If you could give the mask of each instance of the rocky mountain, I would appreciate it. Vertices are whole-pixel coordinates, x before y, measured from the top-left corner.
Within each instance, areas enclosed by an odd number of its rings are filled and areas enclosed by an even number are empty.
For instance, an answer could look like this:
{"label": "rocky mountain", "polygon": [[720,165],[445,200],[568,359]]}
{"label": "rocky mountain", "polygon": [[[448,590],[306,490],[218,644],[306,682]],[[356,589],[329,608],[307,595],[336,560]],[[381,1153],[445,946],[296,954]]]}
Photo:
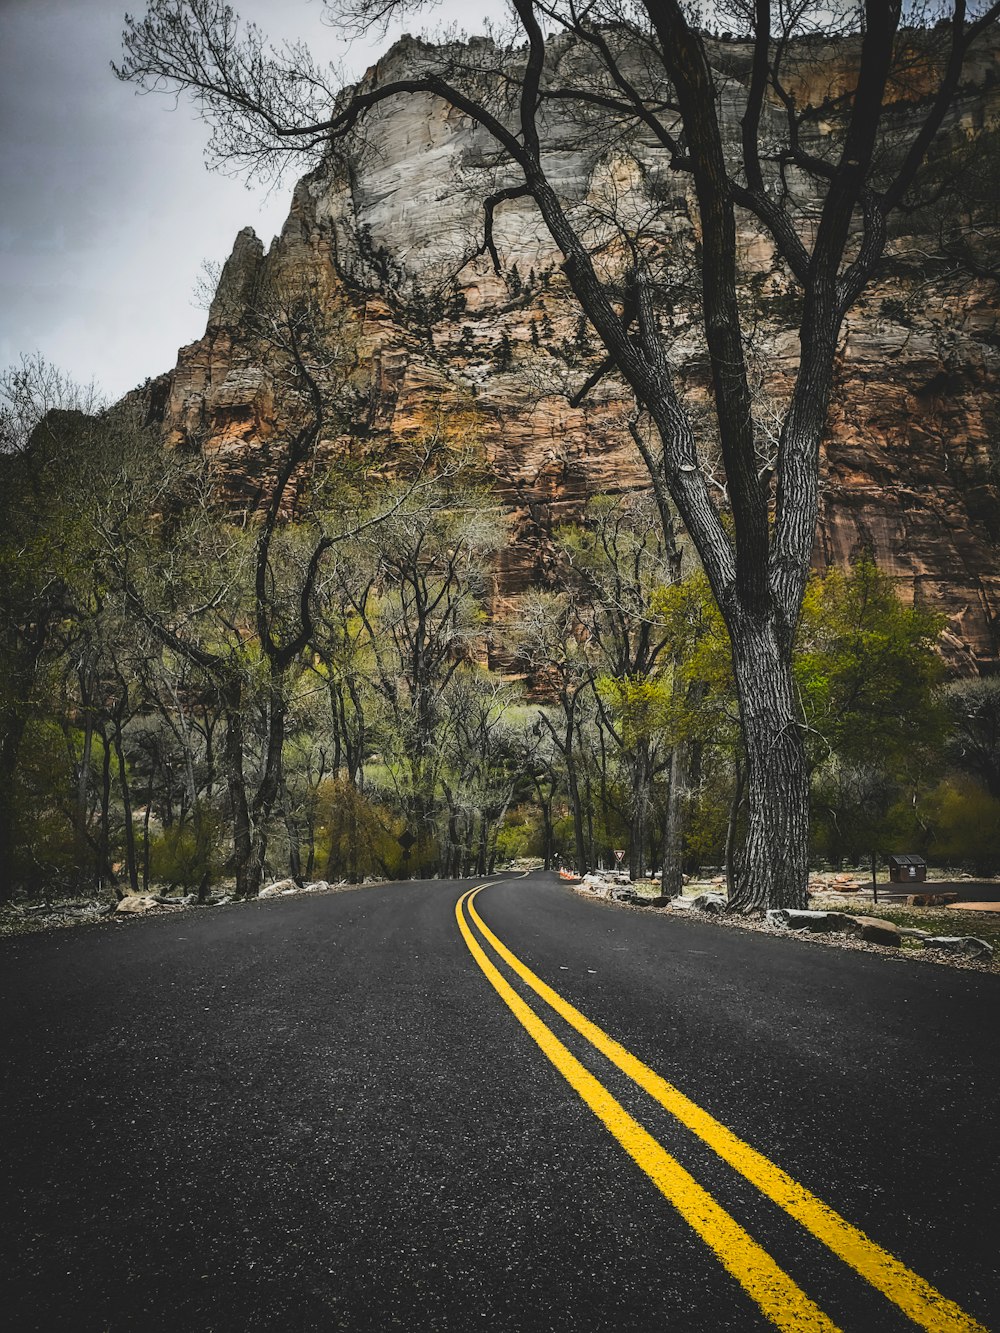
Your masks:
{"label": "rocky mountain", "polygon": [[[329,156],[296,186],[287,223],[267,252],[250,229],[239,234],[220,280],[203,338],[180,351],[175,369],[154,385],[155,408],[170,444],[205,447],[229,502],[252,505],[270,465],[269,448],[285,409],[252,315],[264,292],[290,283],[319,297],[348,303],[367,403],[357,428],[391,447],[418,436],[443,414],[461,409],[474,421],[504,497],[515,513],[515,539],[498,568],[498,593],[505,598],[545,576],[547,534],[594,493],[628,491],[648,484],[626,424],[632,406],[620,383],[608,377],[576,407],[570,401],[599,359],[595,335],[579,317],[554,249],[527,200],[506,202],[496,214],[496,241],[505,263],[501,278],[481,250],[483,178],[491,169],[482,133],[441,102],[423,94],[385,104],[348,152]],[[814,556],[817,567],[846,563],[860,548],[870,548],[907,599],[940,608],[947,614],[946,653],[965,672],[1000,669],[1000,437],[997,285],[991,275],[935,259],[940,213],[930,209],[894,236],[883,275],[851,312],[841,340],[838,389],[825,448],[821,522]],[[688,186],[647,143],[618,152],[604,140],[588,141],[570,120],[553,127],[552,173],[562,196],[582,208],[614,198],[618,207],[635,208],[655,196],[668,233],[692,227]],[[764,398],[778,402],[796,362],[795,302],[769,242],[745,220],[741,238],[745,279],[773,316],[757,354]],[[969,135],[997,122],[1000,55],[995,43],[977,52],[954,117],[952,135]],[[712,47],[726,116],[738,117],[747,59],[736,44]],[[703,394],[691,311],[678,278],[675,355],[689,369],[689,398]],[[428,48],[405,37],[367,77],[384,79],[419,66]],[[828,95],[838,76],[838,52],[813,53]],[[568,44],[559,58],[579,58]]]}

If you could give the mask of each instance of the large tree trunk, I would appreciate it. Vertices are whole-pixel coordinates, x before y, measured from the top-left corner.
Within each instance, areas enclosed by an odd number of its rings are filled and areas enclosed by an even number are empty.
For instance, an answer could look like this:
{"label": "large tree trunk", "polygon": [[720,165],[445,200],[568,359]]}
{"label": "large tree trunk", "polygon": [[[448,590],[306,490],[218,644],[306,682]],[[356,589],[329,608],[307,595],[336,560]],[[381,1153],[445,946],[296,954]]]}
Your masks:
{"label": "large tree trunk", "polygon": [[725,847],[725,869],[727,892],[731,898],[735,893],[735,867],[740,815],[742,811],[745,792],[745,769],[741,755],[737,753],[735,761],[734,786],[730,804]]}
{"label": "large tree trunk", "polygon": [[790,646],[783,645],[773,618],[742,616],[729,626],[746,759],[746,835],[734,869],[734,892],[730,899],[730,910],[744,912],[762,911],[768,907],[804,908],[806,904],[808,875],[809,777],[797,700],[792,676]]}

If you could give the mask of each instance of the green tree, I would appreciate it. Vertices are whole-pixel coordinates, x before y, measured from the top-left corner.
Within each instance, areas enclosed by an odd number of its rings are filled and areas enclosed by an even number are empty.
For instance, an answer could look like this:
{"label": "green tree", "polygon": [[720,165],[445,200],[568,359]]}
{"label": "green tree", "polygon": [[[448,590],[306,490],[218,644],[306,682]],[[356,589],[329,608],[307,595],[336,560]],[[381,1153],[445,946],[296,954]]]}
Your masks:
{"label": "green tree", "polygon": [[864,555],[846,572],[835,570],[811,580],[805,596],[795,658],[795,678],[802,695],[805,716],[813,737],[816,759],[831,751],[850,761],[875,757],[889,765],[928,742],[940,743],[944,721],[934,695],[945,668],[933,648],[945,621],[942,615],[902,603],[893,578],[880,570],[870,555]]}
{"label": "green tree", "polygon": [[926,828],[925,843],[928,853],[941,863],[951,866],[960,865],[979,875],[995,875],[1000,869],[1000,800],[967,775],[957,774],[944,779],[922,797],[919,806],[919,815]]}
{"label": "green tree", "polygon": [[[10,895],[18,875],[18,847],[33,843],[33,862],[38,865],[37,839],[14,818],[37,807],[18,796],[21,747],[30,725],[54,720],[63,732],[74,795],[68,806],[54,791],[49,798],[34,788],[34,799],[46,806],[45,826],[52,830],[62,817],[71,821],[80,870],[78,887],[94,881],[86,868],[88,861],[99,879],[112,878],[109,838],[112,733],[118,736],[126,715],[120,690],[113,708],[113,664],[123,636],[102,581],[102,517],[126,511],[145,468],[147,440],[129,403],[96,416],[51,403],[96,406],[92,389],[75,393],[71,384],[38,357],[0,377],[0,424],[4,433],[0,455],[0,897]],[[101,749],[101,799],[95,827],[91,802],[96,737]]]}
{"label": "green tree", "polygon": [[894,800],[910,774],[913,783],[940,750],[946,722],[936,694],[944,669],[934,646],[945,620],[939,615],[901,602],[893,579],[879,570],[870,556],[863,555],[847,573],[835,570],[812,579],[806,592],[794,668],[810,733],[809,753],[814,773],[813,790],[831,859],[878,848],[890,831],[886,821]]}
{"label": "green tree", "polygon": [[[546,732],[558,757],[571,807],[573,852],[576,870],[582,874],[591,868],[590,844],[586,826],[590,802],[585,799],[582,737],[586,720],[585,699],[594,679],[594,665],[578,623],[573,599],[568,594],[535,591],[520,599],[513,635],[519,663],[555,702],[538,710],[538,727]],[[549,809],[553,793],[550,787],[548,795]]]}

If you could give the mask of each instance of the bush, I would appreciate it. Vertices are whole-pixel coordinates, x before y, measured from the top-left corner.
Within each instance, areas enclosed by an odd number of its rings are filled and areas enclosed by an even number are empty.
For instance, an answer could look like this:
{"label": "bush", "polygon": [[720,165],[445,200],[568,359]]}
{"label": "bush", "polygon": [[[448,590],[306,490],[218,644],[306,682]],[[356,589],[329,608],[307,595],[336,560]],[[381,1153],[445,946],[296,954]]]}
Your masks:
{"label": "bush", "polygon": [[[396,838],[404,826],[387,808],[371,800],[350,783],[341,779],[330,779],[320,787],[317,803],[318,814],[317,865],[325,867],[325,878],[358,883],[371,874],[392,878],[403,872],[403,851]],[[412,865],[420,864],[421,848],[414,845],[408,863]]]}
{"label": "bush", "polygon": [[521,858],[544,856],[544,833],[540,808],[533,805],[524,805],[508,812],[503,824],[497,833],[496,844],[496,860],[498,864],[505,864]]}
{"label": "bush", "polygon": [[73,829],[71,814],[76,795],[71,773],[66,761],[66,740],[60,728],[51,722],[32,720],[25,729],[15,780],[5,795],[10,804],[12,819],[12,846],[0,850],[11,883],[32,897],[92,887],[94,879],[92,850],[78,842]]}
{"label": "bush", "polygon": [[927,853],[936,861],[943,864],[962,866],[974,874],[991,875],[1000,872],[1000,802],[969,776],[959,775],[945,779],[921,803],[921,814],[932,831]]}
{"label": "bush", "polygon": [[150,875],[152,880],[173,887],[180,887],[187,893],[205,891],[221,872],[222,858],[219,843],[220,834],[218,817],[210,809],[198,807],[187,820],[169,827],[150,841]]}

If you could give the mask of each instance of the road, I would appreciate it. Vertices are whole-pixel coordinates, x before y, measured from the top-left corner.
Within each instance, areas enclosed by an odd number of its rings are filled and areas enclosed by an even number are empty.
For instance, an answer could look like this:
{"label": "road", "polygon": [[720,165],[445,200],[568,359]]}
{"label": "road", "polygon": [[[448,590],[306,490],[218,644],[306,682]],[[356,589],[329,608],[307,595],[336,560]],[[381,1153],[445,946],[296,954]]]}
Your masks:
{"label": "road", "polygon": [[575,895],[548,875],[494,879],[470,901],[475,882],[389,885],[0,940],[2,1127],[3,1324],[14,1330],[445,1330],[576,1331],[934,1330],[1000,1328],[997,1014],[998,978],[630,911]]}

